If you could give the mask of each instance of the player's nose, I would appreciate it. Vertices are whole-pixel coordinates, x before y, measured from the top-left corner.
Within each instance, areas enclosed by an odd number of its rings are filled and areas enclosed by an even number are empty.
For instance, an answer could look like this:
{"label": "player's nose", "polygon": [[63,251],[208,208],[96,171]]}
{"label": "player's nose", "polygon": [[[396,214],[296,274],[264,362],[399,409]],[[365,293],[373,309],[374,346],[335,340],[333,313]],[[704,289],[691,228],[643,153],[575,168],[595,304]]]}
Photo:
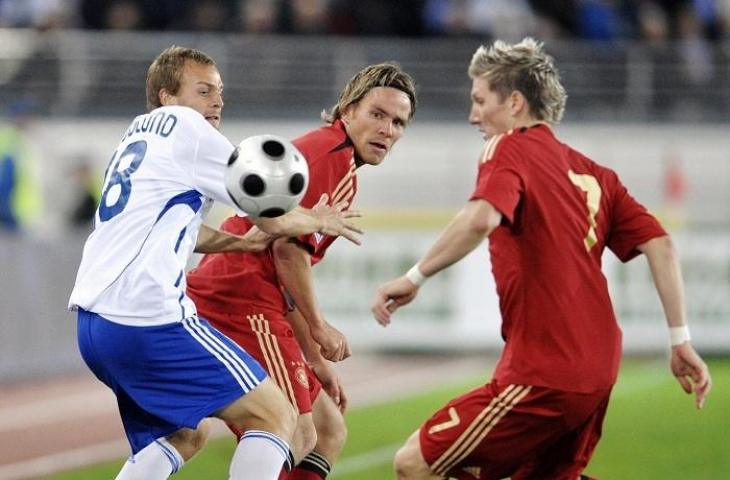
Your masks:
{"label": "player's nose", "polygon": [[479,117],[474,107],[472,107],[469,112],[468,116],[468,120],[470,124],[474,125],[479,123]]}
{"label": "player's nose", "polygon": [[385,121],[381,123],[381,132],[388,137],[392,137],[393,135],[394,128],[393,121],[391,120],[385,120]]}
{"label": "player's nose", "polygon": [[212,98],[213,102],[213,106],[217,107],[218,108],[222,108],[224,104],[223,98],[222,94],[218,93],[219,94],[215,94]]}

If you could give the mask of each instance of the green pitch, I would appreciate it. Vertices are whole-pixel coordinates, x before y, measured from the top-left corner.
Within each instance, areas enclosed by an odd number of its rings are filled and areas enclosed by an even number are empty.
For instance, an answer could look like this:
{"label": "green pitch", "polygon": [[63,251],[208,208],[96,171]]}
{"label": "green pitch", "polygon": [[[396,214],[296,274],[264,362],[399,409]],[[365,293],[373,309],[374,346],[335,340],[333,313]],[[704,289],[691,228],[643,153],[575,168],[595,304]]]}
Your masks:
{"label": "green pitch", "polygon": [[[695,411],[691,398],[682,392],[669,372],[665,361],[629,361],[625,362],[609,408],[602,439],[587,472],[601,479],[707,479],[730,478],[730,460],[727,437],[730,425],[730,358],[709,362],[715,386],[703,411]],[[342,458],[330,478],[334,480],[385,480],[393,478],[390,466],[394,452],[402,442],[432,411],[457,394],[479,384],[478,378],[401,400],[353,410],[347,414],[350,437]],[[226,479],[228,462],[234,446],[232,439],[224,438],[212,442],[173,479]],[[55,480],[88,480],[114,477],[122,463],[121,459],[114,463],[51,477]]]}

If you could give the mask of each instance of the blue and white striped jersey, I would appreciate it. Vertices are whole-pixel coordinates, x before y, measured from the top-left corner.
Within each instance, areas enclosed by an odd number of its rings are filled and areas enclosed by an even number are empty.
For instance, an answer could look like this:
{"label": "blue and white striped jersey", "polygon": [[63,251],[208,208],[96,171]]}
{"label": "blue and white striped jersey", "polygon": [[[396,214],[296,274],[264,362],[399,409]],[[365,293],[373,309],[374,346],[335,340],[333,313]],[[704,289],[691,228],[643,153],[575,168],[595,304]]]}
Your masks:
{"label": "blue and white striped jersey", "polygon": [[166,106],[135,118],[125,133],[107,168],[101,201],[95,219],[95,228],[86,242],[76,281],[69,303],[69,309],[80,307],[118,323],[133,326],[150,326],[179,321],[196,313],[194,303],[185,295],[185,266],[194,248],[201,221],[215,199],[234,207],[225,188],[224,179],[227,162],[234,149],[233,145],[195,110],[180,106]]}

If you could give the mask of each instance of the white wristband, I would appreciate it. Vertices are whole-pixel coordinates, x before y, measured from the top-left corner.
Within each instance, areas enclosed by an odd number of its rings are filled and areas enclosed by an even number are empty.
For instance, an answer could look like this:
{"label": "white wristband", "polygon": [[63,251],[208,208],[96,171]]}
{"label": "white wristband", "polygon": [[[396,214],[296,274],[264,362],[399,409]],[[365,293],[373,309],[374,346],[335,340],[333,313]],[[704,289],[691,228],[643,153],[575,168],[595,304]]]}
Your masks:
{"label": "white wristband", "polygon": [[415,285],[419,287],[426,281],[428,277],[424,276],[420,270],[417,263],[405,274],[406,278],[410,281]]}
{"label": "white wristband", "polygon": [[688,326],[685,325],[680,327],[669,327],[669,333],[671,346],[677,346],[682,344],[691,340]]}

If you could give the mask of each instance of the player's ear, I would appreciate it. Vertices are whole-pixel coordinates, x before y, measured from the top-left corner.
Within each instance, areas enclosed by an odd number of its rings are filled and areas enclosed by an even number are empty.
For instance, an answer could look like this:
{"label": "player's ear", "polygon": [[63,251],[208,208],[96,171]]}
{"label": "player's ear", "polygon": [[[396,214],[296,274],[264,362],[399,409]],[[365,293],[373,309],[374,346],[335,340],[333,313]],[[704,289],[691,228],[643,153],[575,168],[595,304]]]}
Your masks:
{"label": "player's ear", "polygon": [[355,109],[355,105],[356,104],[352,103],[348,105],[341,111],[341,118],[342,122],[346,125],[348,125],[352,117],[354,109]]}
{"label": "player's ear", "polygon": [[514,90],[510,95],[509,99],[511,112],[513,115],[517,115],[525,109],[527,105],[526,97],[518,90]]}
{"label": "player's ear", "polygon": [[158,96],[161,106],[172,105],[176,104],[176,99],[174,95],[171,95],[169,91],[163,88],[158,92]]}

